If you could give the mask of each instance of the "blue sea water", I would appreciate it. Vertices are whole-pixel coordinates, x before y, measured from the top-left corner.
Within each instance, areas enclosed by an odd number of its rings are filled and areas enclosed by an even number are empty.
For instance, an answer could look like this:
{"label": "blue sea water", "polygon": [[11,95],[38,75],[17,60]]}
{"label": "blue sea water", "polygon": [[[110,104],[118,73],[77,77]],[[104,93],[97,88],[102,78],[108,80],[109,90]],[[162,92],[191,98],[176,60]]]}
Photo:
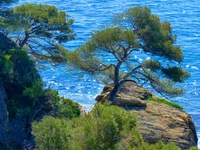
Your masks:
{"label": "blue sea water", "polygon": [[[183,106],[185,111],[191,115],[196,126],[198,136],[200,140],[200,71],[199,73],[200,65],[200,1],[194,0],[186,1],[188,0],[142,0],[144,1],[136,0],[100,0],[102,1],[94,0],[19,0],[19,4],[26,2],[29,3],[37,3],[48,4],[57,6],[61,10],[66,11],[75,21],[73,28],[76,35],[76,39],[65,44],[65,47],[72,50],[84,43],[90,36],[92,31],[100,29],[104,27],[104,25],[111,23],[113,14],[121,12],[127,8],[140,5],[150,7],[153,13],[159,16],[161,20],[166,20],[170,21],[173,27],[173,33],[179,35],[176,44],[181,46],[184,54],[185,58],[181,65],[191,73],[191,77],[181,86],[187,91],[184,95],[180,97],[174,98],[170,100]],[[50,66],[48,69],[39,71],[47,85],[59,91],[60,95],[70,98],[80,103],[87,109],[94,105],[95,101],[94,100],[95,96],[100,93],[104,85],[89,76],[85,75],[82,78],[71,70],[64,68],[66,67],[60,66],[54,68]]]}

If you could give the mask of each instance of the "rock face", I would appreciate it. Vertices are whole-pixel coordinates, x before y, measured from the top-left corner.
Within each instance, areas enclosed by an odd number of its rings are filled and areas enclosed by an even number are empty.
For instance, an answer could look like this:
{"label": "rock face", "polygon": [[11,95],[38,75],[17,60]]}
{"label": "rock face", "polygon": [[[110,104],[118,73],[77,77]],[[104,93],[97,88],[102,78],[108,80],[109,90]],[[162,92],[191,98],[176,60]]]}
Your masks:
{"label": "rock face", "polygon": [[[152,93],[139,86],[134,82],[125,82],[125,83],[120,90],[117,95],[115,100],[114,100],[113,104],[121,105],[126,109],[130,111],[134,111],[138,116],[138,121],[140,133],[142,134],[144,141],[149,142],[147,143],[153,144],[161,140],[165,143],[173,142],[182,149],[187,149],[193,146],[197,146],[197,138],[195,126],[190,115],[176,108],[164,104],[153,102],[147,101],[148,97],[152,97],[157,98]],[[96,97],[96,101],[101,102],[105,101],[108,98],[109,94],[113,87],[113,85],[109,85],[105,87],[100,95]]]}
{"label": "rock face", "polygon": [[[156,96],[149,91],[136,84],[134,81],[128,81],[130,82],[125,82],[121,88],[116,96],[115,101],[114,99],[113,104],[123,106],[139,106],[139,107],[143,106],[145,107],[147,102],[143,100],[147,100],[150,97],[155,97],[156,99]],[[103,90],[100,95],[97,96],[95,100],[98,102],[103,102],[108,99],[108,97],[113,88],[113,86],[115,85],[111,84],[104,87]]]}
{"label": "rock face", "polygon": [[0,40],[1,38],[0,47],[0,53],[6,52],[10,49],[12,49],[17,48],[16,44],[10,39],[2,33],[0,31]]}
{"label": "rock face", "polygon": [[[5,101],[6,97],[6,94],[3,87],[1,83],[0,84],[0,150],[15,149],[15,150],[22,149],[22,144],[24,144],[24,139],[28,139],[28,135],[27,135],[25,130],[24,132],[25,121],[22,120],[25,118],[18,118],[10,120],[9,119],[7,108]],[[27,150],[29,150],[28,148]]]}
{"label": "rock face", "polygon": [[4,144],[5,146],[5,142],[6,144],[8,140],[7,138],[8,122],[9,122],[8,118],[7,107],[5,103],[5,102],[6,95],[3,87],[0,82],[0,149],[4,148],[3,147]]}

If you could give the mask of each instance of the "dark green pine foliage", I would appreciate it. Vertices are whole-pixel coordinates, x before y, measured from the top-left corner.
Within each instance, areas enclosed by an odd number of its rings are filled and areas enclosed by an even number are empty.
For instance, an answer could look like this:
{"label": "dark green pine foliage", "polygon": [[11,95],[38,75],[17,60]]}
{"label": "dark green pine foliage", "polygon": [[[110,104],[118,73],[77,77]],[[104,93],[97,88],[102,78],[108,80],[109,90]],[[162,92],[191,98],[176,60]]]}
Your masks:
{"label": "dark green pine foliage", "polygon": [[6,101],[7,107],[9,113],[9,117],[11,118],[19,116],[27,117],[30,123],[34,120],[42,118],[45,115],[51,115],[55,117],[64,118],[72,118],[80,115],[80,110],[78,104],[68,99],[61,97],[59,97],[58,93],[50,89],[43,89],[44,85],[39,74],[35,67],[35,64],[30,58],[25,51],[14,50],[5,55],[1,54],[0,57],[0,84],[2,84],[5,90],[7,97]]}
{"label": "dark green pine foliage", "polygon": [[109,99],[113,100],[121,85],[128,79],[134,80],[139,84],[149,84],[159,93],[167,95],[178,95],[183,94],[184,90],[175,86],[176,82],[182,82],[191,75],[179,65],[184,57],[181,48],[175,45],[176,38],[177,36],[173,34],[171,24],[167,21],[161,22],[158,16],[151,14],[151,10],[149,8],[139,6],[125,10],[122,14],[117,14],[114,20],[114,25],[111,26],[99,31],[94,32],[89,40],[83,45],[70,54],[68,59],[70,60],[71,64],[94,75],[101,75],[100,77],[106,82],[114,82],[115,86],[111,94]]}
{"label": "dark green pine foliage", "polygon": [[1,30],[5,33],[12,33],[8,35],[14,40],[18,47],[18,49],[24,49],[35,58],[41,60],[45,60],[51,62],[58,62],[60,63],[66,60],[67,50],[60,45],[62,43],[74,39],[74,35],[72,32],[71,26],[73,23],[73,19],[70,19],[68,15],[64,11],[60,11],[54,6],[44,5],[38,4],[40,5],[30,4],[22,4],[24,5],[17,6],[9,10],[1,12],[0,22]]}

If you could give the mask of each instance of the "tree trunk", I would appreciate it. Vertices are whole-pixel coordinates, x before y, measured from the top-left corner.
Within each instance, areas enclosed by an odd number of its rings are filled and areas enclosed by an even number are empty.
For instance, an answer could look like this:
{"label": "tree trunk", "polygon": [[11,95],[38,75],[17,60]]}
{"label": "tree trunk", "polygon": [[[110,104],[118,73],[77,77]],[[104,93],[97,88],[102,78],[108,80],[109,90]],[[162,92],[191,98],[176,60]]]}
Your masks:
{"label": "tree trunk", "polygon": [[112,100],[113,102],[116,96],[118,91],[119,91],[120,87],[120,82],[116,83],[118,84],[114,84],[114,87],[110,94],[109,98],[107,99],[112,102]]}
{"label": "tree trunk", "polygon": [[115,98],[119,90],[120,90],[124,83],[130,81],[128,82],[133,82],[137,83],[135,81],[131,80],[122,80],[117,84],[115,84],[113,90],[112,90],[108,99],[108,100],[112,102],[112,100],[113,102]]}
{"label": "tree trunk", "polygon": [[112,102],[112,100],[113,102],[115,98],[118,91],[119,91],[120,86],[121,82],[120,84],[119,71],[120,67],[122,63],[123,62],[117,62],[119,63],[115,66],[114,77],[114,87],[110,94],[109,98],[107,99]]}
{"label": "tree trunk", "polygon": [[26,32],[25,31],[25,36],[22,42],[19,43],[19,49],[21,50],[23,46],[27,43],[29,36],[30,35]]}

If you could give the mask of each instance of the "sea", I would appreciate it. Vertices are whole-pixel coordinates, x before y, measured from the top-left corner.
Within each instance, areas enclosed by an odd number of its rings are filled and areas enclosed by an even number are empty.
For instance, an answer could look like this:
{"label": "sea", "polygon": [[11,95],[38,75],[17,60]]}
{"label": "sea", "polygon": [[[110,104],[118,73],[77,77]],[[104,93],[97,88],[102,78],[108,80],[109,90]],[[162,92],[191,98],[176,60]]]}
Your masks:
{"label": "sea", "polygon": [[[168,20],[172,25],[173,33],[179,35],[175,44],[181,47],[185,57],[181,65],[185,69],[190,72],[191,76],[181,85],[186,91],[184,95],[174,98],[168,99],[182,106],[187,113],[191,115],[196,127],[198,138],[200,139],[200,2],[199,0],[133,0],[61,0],[19,0],[15,5],[23,4],[21,3],[47,4],[56,6],[59,10],[66,11],[70,18],[74,18],[74,25],[72,26],[73,30],[76,35],[75,40],[65,43],[64,46],[71,51],[75,49],[87,41],[90,37],[93,31],[103,29],[106,24],[111,24],[114,14],[119,13],[128,8],[136,6],[146,6],[151,8],[152,13],[160,17],[161,21]],[[72,69],[72,68],[61,65],[55,67],[50,65],[46,65],[45,69],[40,69],[40,73],[47,86],[59,91],[60,95],[71,99],[81,104],[86,110],[90,110],[95,103],[95,98],[101,91],[104,86],[104,84],[87,74]],[[200,140],[198,144],[200,147]]]}

